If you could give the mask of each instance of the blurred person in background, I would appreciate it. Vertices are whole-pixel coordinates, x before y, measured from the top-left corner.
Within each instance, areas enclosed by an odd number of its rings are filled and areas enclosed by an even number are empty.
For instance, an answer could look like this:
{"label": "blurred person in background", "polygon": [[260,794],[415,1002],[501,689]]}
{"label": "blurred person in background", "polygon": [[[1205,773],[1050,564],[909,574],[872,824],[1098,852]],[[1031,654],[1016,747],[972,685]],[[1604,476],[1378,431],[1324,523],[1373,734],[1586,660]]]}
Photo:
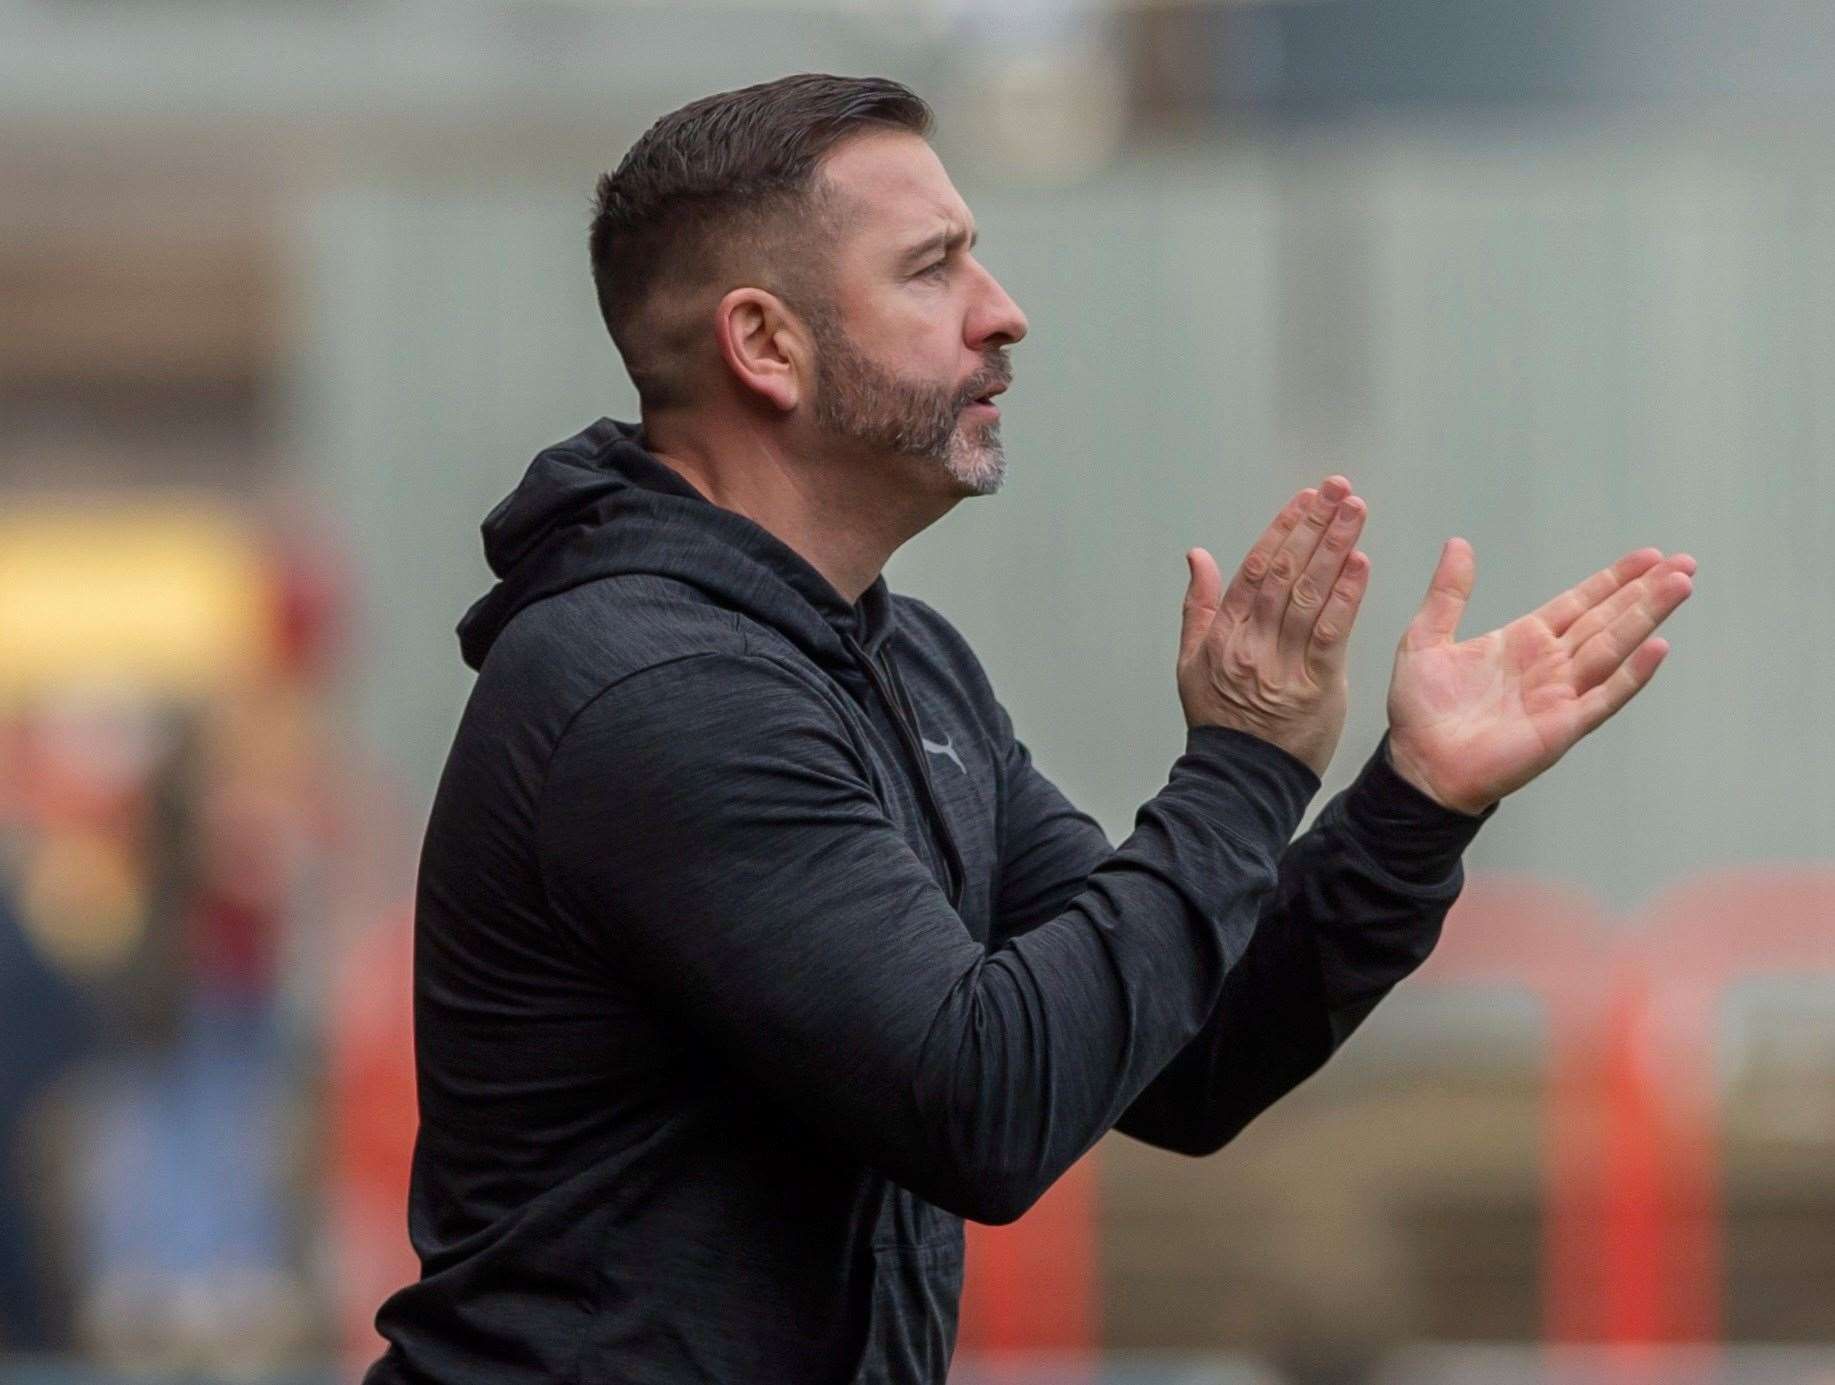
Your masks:
{"label": "blurred person in background", "polygon": [[888,591],[881,568],[900,544],[1003,478],[998,408],[1027,319],[974,256],[974,221],[928,143],[929,108],[893,81],[803,75],[702,99],[659,120],[601,183],[590,245],[601,310],[642,401],[640,425],[603,420],[541,454],[483,527],[496,585],[460,623],[462,655],[477,672],[426,830],[416,908],[415,1013],[420,1116],[409,1220],[422,1277],[384,1303],[377,1324],[391,1344],[370,1381],[942,1381],[955,1343],[965,1220],[1013,1221],[1110,1128],[1188,1156],[1213,1152],[1320,1066],[1431,947],[1462,882],[1460,855],[1499,799],[1541,773],[1647,684],[1668,648],[1651,633],[1689,594],[1693,560],[1640,549],[1499,631],[1454,642],[1475,569],[1470,546],[1450,540],[1394,659],[1386,735],[1353,783],[1289,844],[1334,752],[1347,710],[1346,644],[1369,580],[1362,502],[1341,476],[1294,496],[1226,583],[1207,550],[1190,550],[1176,681],[1188,728],[1184,752],[1119,849],[1037,769],[964,638],[929,605]]}
{"label": "blurred person in background", "polygon": [[43,1097],[84,1051],[94,1022],[81,991],[45,954],[26,926],[12,897],[14,883],[8,879],[0,890],[0,1051],[6,1055],[0,1066],[0,1349],[41,1353],[60,1343],[64,1335],[46,1241],[53,1207],[27,1171],[33,1161],[26,1146],[32,1122],[43,1115]]}
{"label": "blurred person in background", "polygon": [[145,873],[141,953],[161,956],[157,969],[142,955],[128,957],[110,978],[114,994],[103,1007],[117,1036],[82,1086],[86,1137],[77,1158],[77,1230],[86,1263],[77,1334],[90,1353],[123,1364],[258,1370],[302,1350],[310,1328],[303,1284],[293,1265],[295,1209],[288,1184],[285,1119],[295,1073],[280,1009],[280,952],[302,869],[301,806],[273,792],[271,762],[285,754],[284,697],[254,690],[169,716],[159,752],[134,803],[147,820],[137,839]]}
{"label": "blurred person in background", "polygon": [[306,1171],[311,1147],[295,1117],[313,1103],[314,1014],[288,1000],[312,989],[314,941],[327,935],[316,870],[325,855],[314,790],[326,758],[313,727],[310,657],[326,604],[308,584],[266,562],[256,527],[195,497],[173,506],[97,494],[80,505],[20,499],[0,534],[0,605],[13,613],[0,669],[0,746],[9,770],[0,793],[0,1272],[0,1349],[73,1350],[111,1365],[252,1375],[314,1350]]}

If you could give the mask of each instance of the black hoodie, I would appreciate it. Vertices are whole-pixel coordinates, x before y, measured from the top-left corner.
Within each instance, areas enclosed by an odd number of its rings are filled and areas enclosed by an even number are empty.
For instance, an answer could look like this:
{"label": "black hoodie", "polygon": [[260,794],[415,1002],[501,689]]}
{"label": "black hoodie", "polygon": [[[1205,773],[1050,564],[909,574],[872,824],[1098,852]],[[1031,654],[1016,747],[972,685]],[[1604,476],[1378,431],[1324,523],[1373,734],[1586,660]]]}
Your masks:
{"label": "black hoodie", "polygon": [[851,605],[796,553],[745,517],[715,506],[645,450],[635,427],[605,420],[540,455],[483,527],[496,584],[460,624],[462,655],[479,672],[436,794],[421,859],[416,908],[415,1011],[420,1114],[409,1222],[423,1277],[387,1300],[377,1324],[392,1345],[368,1379],[383,1382],[942,1382],[955,1341],[965,1219],[1010,1222],[1110,1128],[1188,1155],[1212,1152],[1323,1062],[1392,985],[1424,959],[1461,884],[1459,855],[1482,820],[1444,811],[1399,779],[1380,750],[1300,840],[1287,844],[1319,779],[1286,751],[1231,729],[1199,727],[1118,850],[1038,772],[964,639],[932,608],[875,583]]}

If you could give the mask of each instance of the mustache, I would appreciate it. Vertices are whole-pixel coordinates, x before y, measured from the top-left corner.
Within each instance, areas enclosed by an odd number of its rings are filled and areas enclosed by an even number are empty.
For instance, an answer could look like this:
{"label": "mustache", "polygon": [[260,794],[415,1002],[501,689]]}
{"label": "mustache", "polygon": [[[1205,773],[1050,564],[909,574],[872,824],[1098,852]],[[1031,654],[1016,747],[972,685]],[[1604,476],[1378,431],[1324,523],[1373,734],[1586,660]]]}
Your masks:
{"label": "mustache", "polygon": [[1010,387],[1013,377],[1012,365],[1003,348],[989,354],[985,368],[970,378],[958,395],[959,407],[964,407],[996,387],[1005,388]]}

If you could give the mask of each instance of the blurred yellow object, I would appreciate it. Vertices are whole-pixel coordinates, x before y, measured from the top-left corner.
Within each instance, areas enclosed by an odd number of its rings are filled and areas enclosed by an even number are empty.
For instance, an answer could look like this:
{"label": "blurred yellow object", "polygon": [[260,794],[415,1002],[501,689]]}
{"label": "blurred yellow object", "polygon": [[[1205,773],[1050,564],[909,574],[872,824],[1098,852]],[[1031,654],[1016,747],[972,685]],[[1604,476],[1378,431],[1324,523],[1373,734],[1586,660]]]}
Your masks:
{"label": "blurred yellow object", "polygon": [[121,843],[102,833],[70,831],[50,835],[35,847],[26,863],[20,913],[28,935],[49,961],[64,971],[84,978],[118,968],[140,943],[146,929],[148,900],[139,864]]}
{"label": "blurred yellow object", "polygon": [[126,685],[144,693],[183,695],[210,692],[260,671],[272,658],[275,616],[271,574],[252,529],[240,516],[208,498],[147,501],[108,498],[11,503],[0,516],[0,699],[12,700],[71,685]]}

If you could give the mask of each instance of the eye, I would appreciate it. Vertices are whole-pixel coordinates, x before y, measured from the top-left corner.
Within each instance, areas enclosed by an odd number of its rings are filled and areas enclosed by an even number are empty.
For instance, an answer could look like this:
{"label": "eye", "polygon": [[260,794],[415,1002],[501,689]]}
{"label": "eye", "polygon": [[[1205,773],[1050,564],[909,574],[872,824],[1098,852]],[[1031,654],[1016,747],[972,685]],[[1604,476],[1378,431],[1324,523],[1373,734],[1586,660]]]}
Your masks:
{"label": "eye", "polygon": [[917,278],[941,278],[947,269],[948,261],[944,259],[935,262],[918,271]]}

